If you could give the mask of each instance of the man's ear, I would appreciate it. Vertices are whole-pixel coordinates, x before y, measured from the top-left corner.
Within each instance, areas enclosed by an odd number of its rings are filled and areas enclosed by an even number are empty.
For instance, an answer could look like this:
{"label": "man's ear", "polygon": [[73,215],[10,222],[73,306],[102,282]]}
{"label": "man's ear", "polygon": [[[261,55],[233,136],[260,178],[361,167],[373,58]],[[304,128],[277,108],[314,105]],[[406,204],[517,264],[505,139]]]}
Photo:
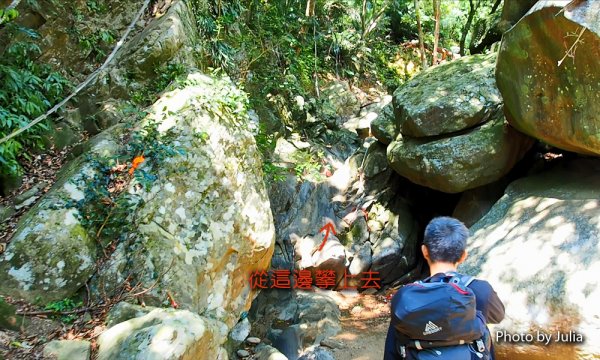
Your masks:
{"label": "man's ear", "polygon": [[466,259],[468,257],[468,253],[467,250],[464,250],[462,255],[457,263],[457,265],[463,263]]}
{"label": "man's ear", "polygon": [[422,245],[421,248],[421,250],[425,259],[429,262],[430,262],[430,258],[428,248],[424,245]]}

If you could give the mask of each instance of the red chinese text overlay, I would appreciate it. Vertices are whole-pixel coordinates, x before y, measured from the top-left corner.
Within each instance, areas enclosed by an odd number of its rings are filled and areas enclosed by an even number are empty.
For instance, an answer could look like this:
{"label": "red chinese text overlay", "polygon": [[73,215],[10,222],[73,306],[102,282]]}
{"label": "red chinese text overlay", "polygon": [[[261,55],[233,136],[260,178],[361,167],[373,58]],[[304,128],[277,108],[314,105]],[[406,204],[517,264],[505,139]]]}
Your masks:
{"label": "red chinese text overlay", "polygon": [[[337,274],[334,270],[316,270],[314,274],[309,270],[299,270],[293,271],[280,269],[265,271],[255,271],[251,273],[249,281],[252,289],[310,289],[313,285],[319,288],[327,289],[335,287],[339,280]],[[381,288],[379,272],[369,271],[363,272],[356,275],[352,275],[344,271],[344,275],[340,282],[341,289],[367,289],[372,288],[379,289]],[[356,279],[352,283],[351,279]]]}

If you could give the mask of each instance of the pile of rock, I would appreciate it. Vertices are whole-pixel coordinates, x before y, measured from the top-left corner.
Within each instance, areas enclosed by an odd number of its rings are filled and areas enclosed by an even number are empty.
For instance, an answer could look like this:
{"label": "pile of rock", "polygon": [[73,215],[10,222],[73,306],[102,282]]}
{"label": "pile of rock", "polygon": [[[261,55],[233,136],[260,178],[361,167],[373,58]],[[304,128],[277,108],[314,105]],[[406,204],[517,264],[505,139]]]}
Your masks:
{"label": "pile of rock", "polygon": [[457,193],[494,182],[507,174],[533,144],[532,139],[512,129],[504,117],[502,110],[502,98],[495,84],[494,74],[496,54],[469,56],[434,67],[422,72],[395,91],[393,99],[395,118],[371,128],[383,144],[398,132],[386,150],[391,167],[397,172],[417,184],[448,193]]}

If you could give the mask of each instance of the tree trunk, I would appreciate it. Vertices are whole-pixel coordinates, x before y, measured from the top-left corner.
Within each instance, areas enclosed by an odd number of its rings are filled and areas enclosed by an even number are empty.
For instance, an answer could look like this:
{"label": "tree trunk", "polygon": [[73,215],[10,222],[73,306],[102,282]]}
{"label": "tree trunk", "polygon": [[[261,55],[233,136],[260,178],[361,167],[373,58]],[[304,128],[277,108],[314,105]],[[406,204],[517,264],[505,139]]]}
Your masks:
{"label": "tree trunk", "polygon": [[437,50],[439,38],[439,33],[441,12],[440,9],[441,0],[433,0],[434,13],[435,21],[434,40],[433,49],[433,54],[432,65],[436,65],[438,61],[437,54]]}
{"label": "tree trunk", "polygon": [[362,38],[365,39],[368,35],[370,33],[376,28],[378,23],[385,13],[385,12],[391,3],[391,1],[387,1],[386,3],[382,4],[381,8],[375,13],[375,11],[372,18],[369,22],[365,27],[363,34],[361,34]]}
{"label": "tree trunk", "polygon": [[469,0],[469,11],[467,21],[464,27],[463,28],[460,41],[460,50],[459,52],[461,56],[464,56],[464,54],[466,38],[471,27],[472,23],[476,10],[475,4],[474,4],[473,0]]}
{"label": "tree trunk", "polygon": [[364,40],[364,36],[366,31],[366,27],[367,7],[367,0],[363,0],[362,2],[360,19],[361,23],[361,40]]}
{"label": "tree trunk", "polygon": [[416,19],[417,23],[418,33],[420,48],[421,58],[422,68],[424,69],[428,68],[425,54],[424,41],[421,23],[420,17],[419,6],[419,0],[414,0]]}
{"label": "tree trunk", "polygon": [[308,0],[305,12],[305,16],[307,17],[311,17],[314,16],[315,8],[315,4],[316,0]]}

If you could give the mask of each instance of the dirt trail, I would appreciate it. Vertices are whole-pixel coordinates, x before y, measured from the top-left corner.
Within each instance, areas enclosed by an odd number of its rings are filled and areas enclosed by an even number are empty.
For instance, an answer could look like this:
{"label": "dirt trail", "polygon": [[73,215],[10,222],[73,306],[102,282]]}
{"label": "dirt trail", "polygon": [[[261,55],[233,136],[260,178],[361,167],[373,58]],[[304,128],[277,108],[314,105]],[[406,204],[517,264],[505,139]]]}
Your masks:
{"label": "dirt trail", "polygon": [[389,323],[389,304],[386,300],[386,296],[376,295],[361,295],[354,293],[346,293],[342,292],[336,299],[339,305],[342,315],[341,321],[342,327],[342,331],[332,339],[337,340],[342,343],[342,347],[331,350],[337,360],[383,360],[384,346]]}

